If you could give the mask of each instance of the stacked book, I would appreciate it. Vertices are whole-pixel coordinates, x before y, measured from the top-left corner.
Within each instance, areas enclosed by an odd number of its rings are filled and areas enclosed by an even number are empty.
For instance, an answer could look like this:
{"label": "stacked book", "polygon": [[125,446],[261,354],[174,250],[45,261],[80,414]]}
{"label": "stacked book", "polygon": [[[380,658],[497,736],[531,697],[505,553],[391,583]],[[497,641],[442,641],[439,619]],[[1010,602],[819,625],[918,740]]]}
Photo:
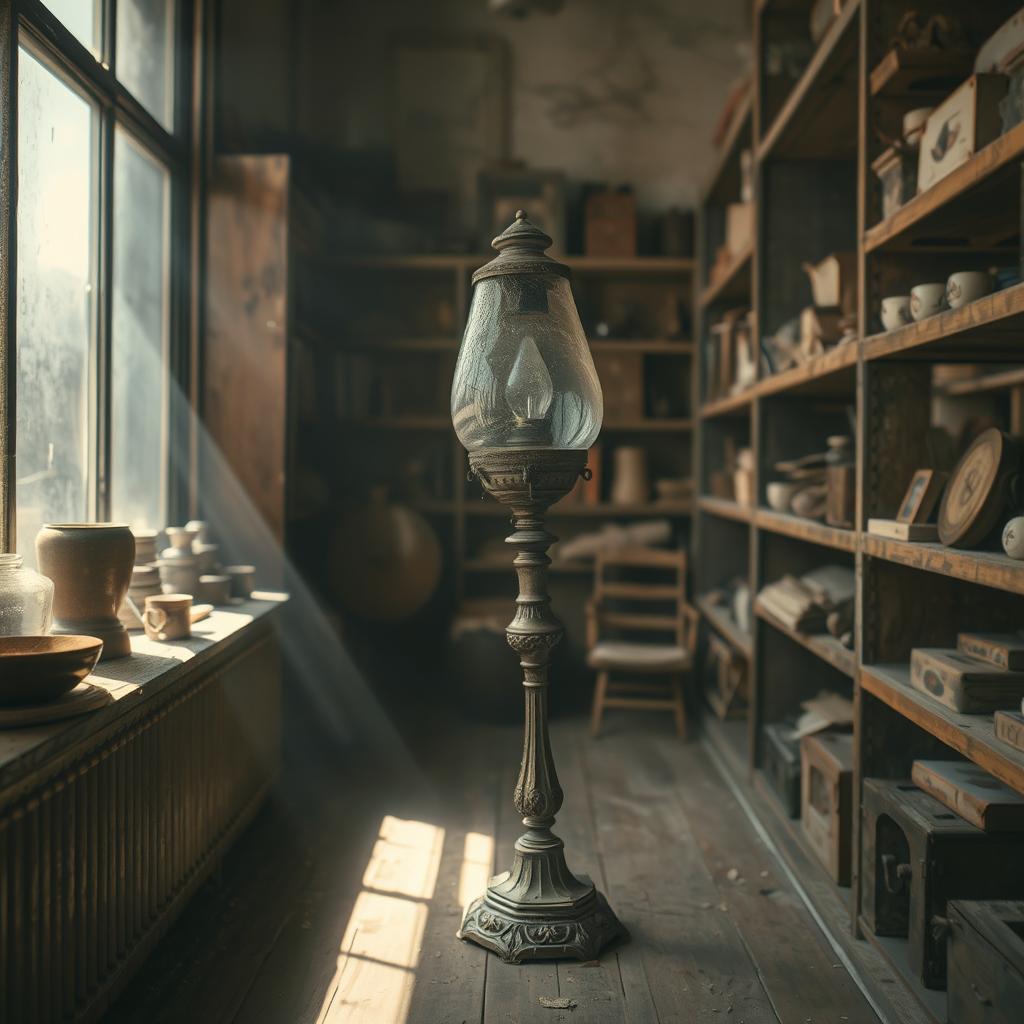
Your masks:
{"label": "stacked book", "polygon": [[1024,698],[1024,634],[1005,634],[963,633],[958,636],[956,649],[922,648],[913,650],[911,656],[911,684],[945,706],[962,713],[980,714],[1013,708]]}
{"label": "stacked book", "polygon": [[854,598],[855,579],[853,570],[839,565],[827,565],[812,571],[798,578],[788,575],[762,588],[757,599],[758,608],[787,627],[798,632],[811,634],[825,632],[829,627],[829,621],[838,622],[849,612],[851,616]]}

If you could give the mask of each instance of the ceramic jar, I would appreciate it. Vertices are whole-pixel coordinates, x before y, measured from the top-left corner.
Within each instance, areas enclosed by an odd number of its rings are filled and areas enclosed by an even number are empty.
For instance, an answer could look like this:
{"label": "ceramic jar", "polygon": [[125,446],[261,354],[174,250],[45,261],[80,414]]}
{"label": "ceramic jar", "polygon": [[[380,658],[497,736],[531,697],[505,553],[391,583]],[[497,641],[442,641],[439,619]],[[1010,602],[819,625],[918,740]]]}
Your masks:
{"label": "ceramic jar", "polygon": [[217,606],[227,605],[230,601],[231,597],[232,577],[224,574],[205,574],[200,576],[198,597],[202,601]]}
{"label": "ceramic jar", "polygon": [[198,561],[191,553],[185,554],[179,548],[168,548],[163,551],[157,563],[163,592],[167,594],[177,593],[196,594],[199,578]]}
{"label": "ceramic jar", "polygon": [[196,542],[201,543],[210,543],[210,533],[208,523],[202,520],[191,520],[185,524],[184,529],[191,534]]}
{"label": "ceramic jar", "polygon": [[118,617],[127,630],[139,630],[143,628],[141,613],[145,606],[146,597],[162,594],[159,571],[156,566],[136,564],[133,569],[128,594],[120,609]]}
{"label": "ceramic jar", "polygon": [[251,565],[233,565],[224,567],[224,574],[230,577],[231,583],[230,587],[232,599],[248,599],[252,594],[255,588],[255,567]]}
{"label": "ceramic jar", "polygon": [[647,453],[643,447],[621,446],[613,450],[614,466],[611,499],[612,503],[618,505],[642,504],[649,500],[650,490],[647,469]]}
{"label": "ceramic jar", "polygon": [[22,556],[15,554],[0,554],[0,636],[46,635],[51,625],[54,587],[50,579],[24,567]]}
{"label": "ceramic jar", "polygon": [[40,570],[54,582],[53,633],[94,636],[102,640],[104,644],[101,661],[128,656],[131,652],[129,637],[118,617],[118,612],[129,587],[135,555],[135,541],[127,525],[105,524],[51,524],[43,527],[36,538],[37,560]]}

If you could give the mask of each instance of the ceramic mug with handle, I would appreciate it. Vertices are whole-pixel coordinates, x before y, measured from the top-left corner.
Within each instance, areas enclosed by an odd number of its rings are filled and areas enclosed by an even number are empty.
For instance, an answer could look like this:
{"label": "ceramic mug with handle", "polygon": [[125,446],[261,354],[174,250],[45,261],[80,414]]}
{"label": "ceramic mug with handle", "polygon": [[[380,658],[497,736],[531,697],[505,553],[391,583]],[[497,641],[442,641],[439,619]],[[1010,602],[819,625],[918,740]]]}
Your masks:
{"label": "ceramic mug with handle", "polygon": [[188,594],[163,594],[146,597],[143,622],[147,638],[161,642],[191,637],[191,620],[192,596]]}

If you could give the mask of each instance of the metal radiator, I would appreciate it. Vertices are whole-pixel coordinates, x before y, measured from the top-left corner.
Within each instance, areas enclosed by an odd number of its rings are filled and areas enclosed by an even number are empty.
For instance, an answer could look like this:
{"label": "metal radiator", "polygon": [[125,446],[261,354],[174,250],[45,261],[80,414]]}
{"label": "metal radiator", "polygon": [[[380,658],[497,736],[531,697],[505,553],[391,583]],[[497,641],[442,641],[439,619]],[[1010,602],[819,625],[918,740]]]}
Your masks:
{"label": "metal radiator", "polygon": [[129,977],[258,806],[278,770],[280,728],[280,668],[276,636],[264,629],[239,654],[178,681],[115,720],[108,729],[41,765],[17,789],[0,794],[0,1019],[4,1024],[96,1019],[108,1006],[113,994]]}

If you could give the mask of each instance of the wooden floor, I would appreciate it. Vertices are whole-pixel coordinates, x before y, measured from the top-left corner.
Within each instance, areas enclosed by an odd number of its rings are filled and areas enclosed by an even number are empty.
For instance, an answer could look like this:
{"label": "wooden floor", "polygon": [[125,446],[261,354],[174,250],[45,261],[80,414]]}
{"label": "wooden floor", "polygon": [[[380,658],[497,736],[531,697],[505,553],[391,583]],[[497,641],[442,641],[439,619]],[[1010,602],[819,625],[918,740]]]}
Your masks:
{"label": "wooden floor", "polygon": [[[110,1022],[157,1022],[490,1024],[660,1022],[739,1024],[878,1021],[857,986],[838,960],[710,761],[707,747],[674,739],[668,717],[608,716],[608,734],[591,742],[580,720],[555,723],[554,748],[566,800],[556,830],[566,841],[570,866],[595,878],[633,937],[595,962],[510,966],[455,938],[462,903],[482,889],[490,872],[505,866],[520,826],[510,802],[519,753],[518,730],[467,724],[414,730],[429,739],[418,749],[396,748],[340,758],[323,745],[290,744],[280,790],[109,1013]],[[541,1000],[570,999],[570,1008],[547,1008]]]}

